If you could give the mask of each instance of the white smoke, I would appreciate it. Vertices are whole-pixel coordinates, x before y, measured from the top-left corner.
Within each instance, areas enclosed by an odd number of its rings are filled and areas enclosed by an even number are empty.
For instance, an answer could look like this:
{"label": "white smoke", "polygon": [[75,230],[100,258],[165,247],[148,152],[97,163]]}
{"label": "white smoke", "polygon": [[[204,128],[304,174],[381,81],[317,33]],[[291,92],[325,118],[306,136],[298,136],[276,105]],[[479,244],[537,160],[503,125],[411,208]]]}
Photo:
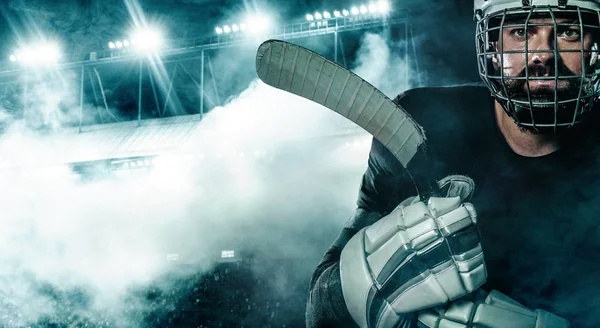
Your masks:
{"label": "white smoke", "polygon": [[[148,305],[130,295],[131,289],[155,284],[162,275],[181,272],[182,268],[167,259],[167,254],[179,254],[179,261],[191,265],[195,271],[207,269],[221,249],[255,249],[274,257],[321,256],[353,210],[362,174],[366,166],[370,138],[340,116],[303,99],[274,89],[255,81],[250,87],[225,106],[210,113],[179,153],[163,156],[147,174],[83,183],[67,166],[54,163],[55,153],[62,156],[78,150],[62,148],[60,143],[54,144],[17,124],[12,125],[0,141],[0,156],[10,163],[10,157],[17,154],[39,164],[34,168],[4,170],[1,177],[0,202],[0,264],[0,325],[7,326],[34,324],[44,318],[53,322],[71,323],[75,315],[123,327],[137,327],[141,318],[130,315]],[[399,92],[408,86],[398,79],[402,63],[392,56],[387,43],[379,35],[365,35],[356,71],[388,92]],[[68,303],[75,297],[80,303]]]}
{"label": "white smoke", "polygon": [[378,34],[365,33],[362,39],[361,46],[358,51],[355,72],[357,74],[378,88],[389,97],[394,98],[399,92],[404,91],[409,88],[411,79],[417,74],[411,68],[410,63],[406,62],[405,58],[395,55],[394,50],[402,49],[406,49],[408,46],[406,42],[392,41],[387,40]]}

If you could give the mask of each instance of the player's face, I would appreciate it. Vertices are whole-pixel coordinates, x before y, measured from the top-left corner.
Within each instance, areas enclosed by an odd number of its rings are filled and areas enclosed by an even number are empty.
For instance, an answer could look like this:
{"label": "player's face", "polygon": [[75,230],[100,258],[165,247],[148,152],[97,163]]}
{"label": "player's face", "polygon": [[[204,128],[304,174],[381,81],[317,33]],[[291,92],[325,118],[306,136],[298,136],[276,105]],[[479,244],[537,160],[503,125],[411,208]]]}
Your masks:
{"label": "player's face", "polygon": [[[528,90],[531,98],[540,101],[554,101],[556,87],[558,100],[576,97],[579,92],[581,78],[567,78],[581,75],[583,73],[589,74],[593,72],[589,65],[591,55],[589,51],[592,46],[592,34],[589,30],[583,34],[579,26],[559,26],[555,29],[552,18],[529,19],[527,29],[524,25],[525,20],[515,20],[505,22],[501,38],[496,46],[498,52],[505,52],[497,55],[495,67],[499,73],[503,73],[508,93],[513,99],[528,100]],[[578,24],[578,19],[562,18],[556,18],[556,24]],[[510,79],[512,77],[525,77],[529,76],[529,80]],[[509,27],[516,24],[523,24],[519,26]],[[582,54],[582,44],[584,50]]]}

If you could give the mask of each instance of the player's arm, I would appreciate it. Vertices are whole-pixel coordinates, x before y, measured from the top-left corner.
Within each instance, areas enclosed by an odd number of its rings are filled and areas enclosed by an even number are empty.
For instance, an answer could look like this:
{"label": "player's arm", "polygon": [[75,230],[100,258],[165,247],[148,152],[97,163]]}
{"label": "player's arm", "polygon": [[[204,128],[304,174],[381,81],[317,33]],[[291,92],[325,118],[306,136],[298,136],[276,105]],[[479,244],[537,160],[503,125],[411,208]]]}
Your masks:
{"label": "player's arm", "polygon": [[[395,208],[405,196],[415,193],[410,178],[401,176],[406,172],[386,149],[374,139],[369,160],[369,167],[364,176],[358,204],[361,209],[368,208],[371,215],[358,215],[346,225],[354,229],[351,238],[336,246],[342,246],[339,263],[332,267],[331,277],[339,277],[342,293],[336,292],[335,302],[340,309],[336,316],[341,317],[347,312],[360,327],[407,327],[412,326],[416,311],[448,302],[472,291],[485,281],[486,273],[478,234],[474,226],[476,215],[473,205],[461,202],[468,198],[474,188],[473,180],[463,177],[450,177],[443,180],[443,193],[446,197],[434,199],[428,204],[409,201]],[[325,282],[324,288],[328,291],[332,287]],[[345,304],[346,312],[341,305]],[[310,308],[307,313],[310,318]]]}
{"label": "player's arm", "polygon": [[[414,194],[414,188],[410,179],[404,170],[397,162],[381,144],[374,140],[369,157],[368,168],[363,176],[358,203],[359,208],[322,259],[311,280],[306,312],[307,327],[356,326],[356,313],[352,314],[348,310],[348,304],[353,297],[347,290],[345,298],[342,286],[343,282],[340,273],[340,257],[348,242],[361,230],[371,226],[385,216],[390,220],[389,214],[407,195]],[[449,179],[445,179],[445,193],[449,195],[462,195],[464,200],[472,188],[472,180],[462,191],[460,181]],[[416,319],[411,311],[396,314],[397,324],[401,326],[409,326]],[[359,251],[355,254],[346,248],[347,259],[360,259],[363,252]],[[478,261],[482,261],[479,250],[474,250],[474,260],[472,266],[477,266]],[[445,208],[451,211],[463,203],[453,201],[451,206]],[[423,308],[416,303],[423,300],[408,300],[415,304],[414,309]],[[360,277],[362,269],[357,267],[355,271],[355,277]],[[353,283],[346,283],[347,288],[353,289]],[[459,223],[470,225],[472,219],[470,216],[468,222]],[[441,302],[437,299],[431,301],[432,305]],[[346,261],[346,268],[352,265],[351,261]],[[411,273],[407,267],[403,272]],[[358,311],[366,313],[366,309]],[[462,288],[459,293],[465,293]]]}
{"label": "player's arm", "polygon": [[353,216],[348,220],[343,229],[325,254],[314,272],[310,284],[306,312],[306,321],[307,327],[356,327],[344,301],[341,285],[339,267],[340,256],[343,248],[347,243],[360,229],[373,223],[383,216],[380,211],[386,211],[387,200],[379,194],[385,192],[380,184],[375,183],[391,178],[391,172],[382,167],[380,159],[380,149],[382,145],[374,141],[370,152],[367,169],[363,176],[359,193],[358,206]]}
{"label": "player's arm", "polygon": [[[306,311],[306,323],[307,327],[357,327],[348,311],[344,301],[341,285],[339,268],[341,251],[348,241],[358,230],[345,227],[338,236],[332,245],[327,251],[313,274],[310,283]],[[366,213],[359,209],[356,213]]]}

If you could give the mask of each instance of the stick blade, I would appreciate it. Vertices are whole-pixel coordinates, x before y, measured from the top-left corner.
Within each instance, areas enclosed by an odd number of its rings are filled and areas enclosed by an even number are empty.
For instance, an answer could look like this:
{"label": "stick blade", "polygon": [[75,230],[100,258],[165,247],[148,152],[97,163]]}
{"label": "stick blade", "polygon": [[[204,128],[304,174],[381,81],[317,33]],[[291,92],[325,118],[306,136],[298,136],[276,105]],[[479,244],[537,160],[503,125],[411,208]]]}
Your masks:
{"label": "stick blade", "polygon": [[373,86],[355,74],[312,51],[294,44],[279,40],[268,40],[259,47],[256,58],[256,68],[259,78],[268,85],[292,93],[320,104],[347,118],[370,133],[392,152],[405,168],[426,140],[422,127],[414,121],[406,111]]}

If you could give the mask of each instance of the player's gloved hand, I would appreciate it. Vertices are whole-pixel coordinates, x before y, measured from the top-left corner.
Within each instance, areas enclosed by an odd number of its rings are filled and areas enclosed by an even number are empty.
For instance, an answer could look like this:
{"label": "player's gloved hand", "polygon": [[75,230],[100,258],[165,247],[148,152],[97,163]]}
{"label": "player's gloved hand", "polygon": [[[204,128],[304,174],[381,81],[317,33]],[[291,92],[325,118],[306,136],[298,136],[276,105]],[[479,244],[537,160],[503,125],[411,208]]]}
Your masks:
{"label": "player's gloved hand", "polygon": [[448,305],[425,310],[419,313],[418,318],[418,327],[439,328],[445,327],[460,328],[483,327],[490,328],[566,328],[570,326],[568,321],[549,312],[541,310],[532,311],[505,295],[495,290],[491,291],[488,296],[483,290],[479,290],[473,294],[455,301]]}
{"label": "player's gloved hand", "polygon": [[396,327],[402,324],[402,320],[408,320],[406,314],[443,304],[472,292],[485,282],[487,275],[482,250],[476,225],[476,211],[471,203],[463,203],[472,193],[475,187],[472,179],[462,176],[450,176],[439,182],[444,197],[431,198],[426,205],[416,197],[406,200],[389,214],[370,226],[362,229],[352,237],[342,251],[340,263],[340,272],[343,295],[348,309],[355,322],[362,327]]}

